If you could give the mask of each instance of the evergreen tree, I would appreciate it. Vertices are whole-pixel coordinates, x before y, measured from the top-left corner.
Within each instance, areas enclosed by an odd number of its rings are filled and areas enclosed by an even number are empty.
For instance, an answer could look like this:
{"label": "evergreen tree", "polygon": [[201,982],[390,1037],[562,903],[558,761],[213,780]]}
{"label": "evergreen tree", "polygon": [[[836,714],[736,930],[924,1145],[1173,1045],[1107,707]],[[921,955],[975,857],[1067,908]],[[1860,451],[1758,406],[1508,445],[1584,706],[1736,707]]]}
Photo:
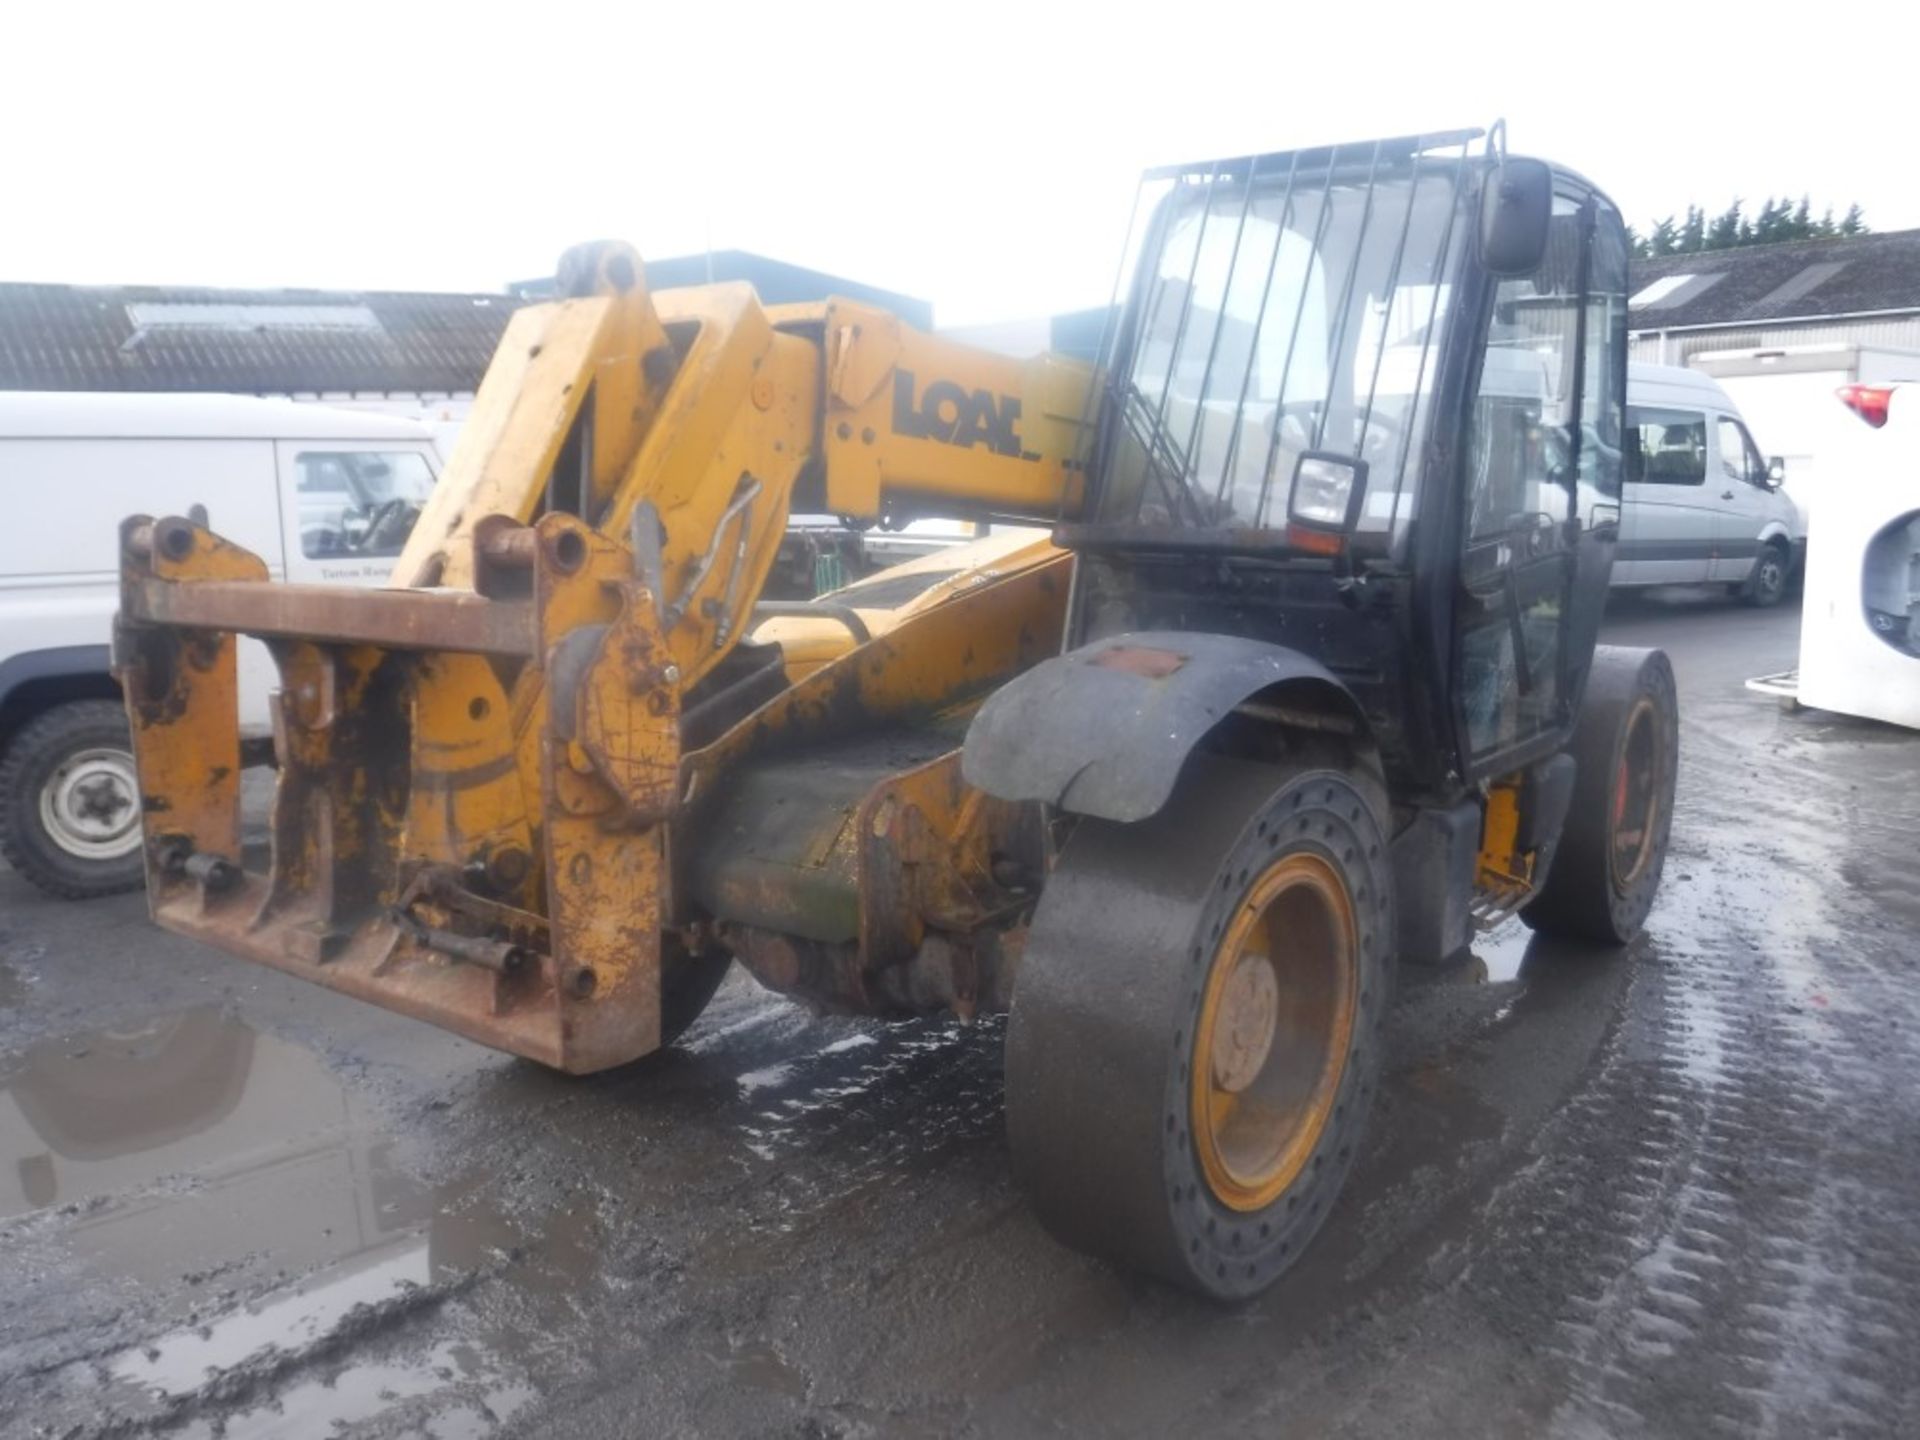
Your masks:
{"label": "evergreen tree", "polygon": [[1742,201],[1736,198],[1726,211],[1714,218],[1707,230],[1705,248],[1710,249],[1732,248],[1741,244],[1745,226],[1742,213]]}
{"label": "evergreen tree", "polygon": [[1647,233],[1628,228],[1632,256],[1644,260],[1738,247],[1804,240],[1859,236],[1870,233],[1861,205],[1851,204],[1837,223],[1830,205],[1817,221],[1812,217],[1810,197],[1803,195],[1797,203],[1786,197],[1768,196],[1751,217],[1744,212],[1744,202],[1736,198],[1726,210],[1709,218],[1700,206],[1690,204],[1678,224],[1672,215],[1655,220]]}
{"label": "evergreen tree", "polygon": [[1681,231],[1679,253],[1697,253],[1705,248],[1705,222],[1704,213],[1699,206],[1690,204],[1687,209],[1686,218]]}

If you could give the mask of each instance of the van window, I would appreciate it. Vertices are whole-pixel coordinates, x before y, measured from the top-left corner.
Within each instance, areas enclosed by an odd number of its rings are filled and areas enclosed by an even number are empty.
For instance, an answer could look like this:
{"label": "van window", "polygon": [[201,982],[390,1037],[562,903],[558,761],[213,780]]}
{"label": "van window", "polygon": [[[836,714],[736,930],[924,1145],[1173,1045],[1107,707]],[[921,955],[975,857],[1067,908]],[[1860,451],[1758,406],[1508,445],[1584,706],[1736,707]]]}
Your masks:
{"label": "van window", "polygon": [[1629,425],[1638,441],[1638,472],[1629,477],[1648,484],[1703,485],[1706,474],[1706,416],[1700,412],[1638,406],[1629,407]]}
{"label": "van window", "polygon": [[1767,473],[1765,464],[1740,421],[1722,416],[1717,423],[1721,463],[1728,477],[1759,487],[1764,487]]}
{"label": "van window", "polygon": [[431,490],[434,477],[424,455],[414,451],[301,451],[294,456],[302,551],[308,559],[398,556]]}

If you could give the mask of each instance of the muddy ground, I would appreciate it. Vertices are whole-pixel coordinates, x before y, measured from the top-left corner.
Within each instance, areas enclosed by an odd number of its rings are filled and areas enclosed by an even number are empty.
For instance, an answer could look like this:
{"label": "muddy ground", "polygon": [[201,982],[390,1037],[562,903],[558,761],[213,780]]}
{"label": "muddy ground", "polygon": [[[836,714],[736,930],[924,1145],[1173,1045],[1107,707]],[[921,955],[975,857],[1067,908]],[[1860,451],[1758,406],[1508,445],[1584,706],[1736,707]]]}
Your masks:
{"label": "muddy ground", "polygon": [[75,907],[45,900],[0,868],[0,1433],[7,1436],[1132,1434],[1818,1435],[1920,1433],[1920,998],[1916,998],[1920,736],[1831,717],[1784,713],[1739,683],[1793,662],[1797,617],[1679,593],[1615,607],[1609,639],[1667,646],[1681,680],[1684,754],[1672,860],[1648,934],[1627,952],[1551,947],[1513,925],[1488,937],[1474,966],[1402,985],[1391,1073],[1364,1157],[1317,1248],[1271,1296],[1244,1309],[1217,1310],[1058,1249],[1037,1229],[1008,1178],[996,1026],[821,1020],[733,978],[681,1048],[625,1072],[572,1081],[152,930],[137,896]]}

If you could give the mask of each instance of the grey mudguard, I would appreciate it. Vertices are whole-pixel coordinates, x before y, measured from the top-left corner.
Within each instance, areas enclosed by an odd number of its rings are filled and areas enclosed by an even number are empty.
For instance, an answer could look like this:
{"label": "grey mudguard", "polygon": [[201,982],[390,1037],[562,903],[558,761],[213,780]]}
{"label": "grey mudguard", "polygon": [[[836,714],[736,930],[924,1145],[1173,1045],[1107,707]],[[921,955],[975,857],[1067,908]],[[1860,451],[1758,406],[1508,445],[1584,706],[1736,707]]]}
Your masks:
{"label": "grey mudguard", "polygon": [[1111,636],[1043,662],[995,692],[974,718],[965,741],[962,773],[969,784],[1003,799],[1046,802],[1069,812],[1121,822],[1141,821],[1162,809],[1192,748],[1236,706],[1269,687],[1296,679],[1317,682],[1358,713],[1345,688],[1324,666],[1297,651],[1262,641],[1203,633],[1148,631]]}

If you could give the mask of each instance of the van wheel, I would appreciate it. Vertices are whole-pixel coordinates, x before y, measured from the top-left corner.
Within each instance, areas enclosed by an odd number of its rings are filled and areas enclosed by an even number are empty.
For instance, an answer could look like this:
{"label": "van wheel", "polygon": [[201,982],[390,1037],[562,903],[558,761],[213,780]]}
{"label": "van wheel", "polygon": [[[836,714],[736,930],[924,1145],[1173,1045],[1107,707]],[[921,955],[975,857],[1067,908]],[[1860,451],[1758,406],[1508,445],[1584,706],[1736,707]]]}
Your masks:
{"label": "van wheel", "polygon": [[60,898],[89,898],[138,888],[144,881],[143,836],[139,793],[128,725],[120,703],[109,700],[81,700],[54,706],[32,719],[13,736],[0,760],[0,852],[16,871],[46,893]]}
{"label": "van wheel", "polygon": [[1757,608],[1767,608],[1779,604],[1787,592],[1790,561],[1786,547],[1770,542],[1763,546],[1748,579],[1735,592],[1748,604]]}

